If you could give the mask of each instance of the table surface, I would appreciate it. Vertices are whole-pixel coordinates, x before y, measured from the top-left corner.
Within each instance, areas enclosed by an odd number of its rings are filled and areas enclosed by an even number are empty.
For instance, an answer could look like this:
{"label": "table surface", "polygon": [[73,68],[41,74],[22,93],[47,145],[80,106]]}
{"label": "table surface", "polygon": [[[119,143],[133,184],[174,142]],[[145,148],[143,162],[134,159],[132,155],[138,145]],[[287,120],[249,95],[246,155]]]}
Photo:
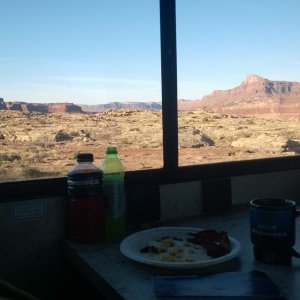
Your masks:
{"label": "table surface", "polygon": [[[158,275],[173,275],[202,274],[216,272],[220,272],[235,271],[240,272],[257,270],[265,272],[273,281],[278,287],[282,295],[289,299],[300,299],[300,291],[298,287],[300,280],[300,259],[293,258],[291,264],[287,265],[269,265],[256,261],[253,256],[253,248],[250,240],[249,217],[247,208],[235,208],[229,212],[224,212],[212,215],[202,215],[178,220],[174,220],[167,222],[161,222],[154,226],[178,226],[204,228],[214,229],[218,231],[224,230],[231,236],[238,240],[241,245],[241,251],[238,257],[218,265],[192,270],[170,270],[146,265],[132,261],[122,255],[119,248],[122,238],[111,240],[107,240],[95,245],[82,245],[69,241],[65,241],[64,246],[64,252],[66,256],[96,287],[105,296],[109,299],[147,300],[156,299],[151,281],[152,277]],[[300,231],[300,218],[296,221],[297,231],[297,236]],[[300,249],[300,241],[299,237],[294,249]]]}

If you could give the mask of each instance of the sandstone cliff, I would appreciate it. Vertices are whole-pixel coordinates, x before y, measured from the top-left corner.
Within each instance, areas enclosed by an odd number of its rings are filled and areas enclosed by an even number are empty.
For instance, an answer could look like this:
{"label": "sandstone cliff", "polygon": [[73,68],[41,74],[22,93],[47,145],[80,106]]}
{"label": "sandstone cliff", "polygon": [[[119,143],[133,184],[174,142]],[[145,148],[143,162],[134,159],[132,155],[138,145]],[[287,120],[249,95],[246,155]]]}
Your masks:
{"label": "sandstone cliff", "polygon": [[212,94],[205,96],[200,100],[194,101],[202,108],[220,113],[231,114],[244,115],[277,116],[300,116],[300,83],[296,82],[280,81],[271,81],[256,75],[248,75],[244,81],[237,87],[227,90],[215,90]]}
{"label": "sandstone cliff", "polygon": [[37,103],[15,102],[4,102],[4,98],[0,98],[0,110],[10,110],[26,112],[52,113],[83,113],[81,107],[72,103],[51,103],[45,104],[41,103]]}

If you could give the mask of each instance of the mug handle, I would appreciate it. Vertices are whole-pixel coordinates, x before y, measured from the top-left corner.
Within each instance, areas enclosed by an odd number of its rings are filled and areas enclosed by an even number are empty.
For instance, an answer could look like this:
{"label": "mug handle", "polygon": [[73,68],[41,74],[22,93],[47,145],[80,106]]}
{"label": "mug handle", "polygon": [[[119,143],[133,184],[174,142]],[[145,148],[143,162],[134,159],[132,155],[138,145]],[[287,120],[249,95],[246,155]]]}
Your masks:
{"label": "mug handle", "polygon": [[300,258],[300,254],[294,249],[292,247],[292,253],[291,253],[293,257],[298,258]]}
{"label": "mug handle", "polygon": [[[300,253],[297,252],[297,251],[292,248],[292,256],[298,258],[300,258]],[[295,215],[296,219],[300,214],[300,209],[296,209],[296,217]]]}

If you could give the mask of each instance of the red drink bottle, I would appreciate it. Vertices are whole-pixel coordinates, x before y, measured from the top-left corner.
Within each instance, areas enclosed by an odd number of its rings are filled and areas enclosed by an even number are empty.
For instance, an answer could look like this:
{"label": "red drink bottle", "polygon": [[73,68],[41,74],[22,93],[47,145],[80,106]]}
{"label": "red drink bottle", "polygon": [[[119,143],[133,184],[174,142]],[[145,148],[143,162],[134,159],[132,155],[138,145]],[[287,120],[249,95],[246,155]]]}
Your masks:
{"label": "red drink bottle", "polygon": [[92,243],[101,240],[104,236],[104,229],[105,225],[104,216],[103,183],[103,178],[102,171],[93,164],[93,153],[81,153],[77,155],[77,165],[68,172],[68,223],[69,235],[72,240],[83,243]]}

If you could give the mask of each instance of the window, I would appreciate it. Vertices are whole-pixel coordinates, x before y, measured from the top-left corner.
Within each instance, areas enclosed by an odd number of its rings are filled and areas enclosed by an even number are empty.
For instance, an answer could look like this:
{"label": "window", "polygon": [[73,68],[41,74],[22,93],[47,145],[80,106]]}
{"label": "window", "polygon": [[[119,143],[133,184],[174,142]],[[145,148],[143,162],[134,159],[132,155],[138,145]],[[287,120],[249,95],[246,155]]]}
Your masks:
{"label": "window", "polygon": [[217,1],[177,0],[177,39],[178,73],[179,157],[180,166],[231,161],[236,161],[275,157],[296,156],[300,150],[300,134],[299,119],[300,84],[299,59],[300,43],[295,38],[296,30],[300,25],[297,13],[299,6],[298,2],[292,0],[284,3],[267,1]]}
{"label": "window", "polygon": [[[142,170],[162,167],[162,137],[159,14],[159,2],[150,0],[144,1],[133,0],[99,1],[42,1],[32,0],[25,3],[6,2],[1,4],[0,15],[5,27],[1,28],[0,71],[0,158],[0,181],[49,177],[65,176],[67,172],[75,163],[75,153],[86,151],[94,153],[95,164],[100,165],[105,155],[106,147],[110,145],[116,145],[127,170]],[[59,113],[66,111],[76,113]],[[116,110],[121,106],[122,110]]]}
{"label": "window", "polygon": [[[187,181],[209,178],[219,178],[254,173],[276,171],[299,168],[300,166],[300,160],[298,156],[284,156],[272,158],[266,156],[248,160],[234,160],[232,155],[228,155],[226,162],[223,158],[209,161],[204,161],[200,159],[194,160],[194,151],[200,150],[196,147],[190,149],[182,147],[183,129],[184,124],[182,124],[181,113],[177,111],[177,76],[175,10],[175,1],[171,0],[160,0],[161,22],[161,31],[162,95],[162,101],[163,149],[160,138],[156,138],[157,153],[152,155],[160,162],[158,166],[145,165],[140,168],[128,173],[129,182],[147,182],[148,180],[159,183]],[[180,43],[181,36],[185,28],[178,29],[178,96],[180,97],[185,88],[184,82],[181,78],[185,62],[181,59],[189,52],[183,52],[184,48]],[[124,19],[129,9],[134,9],[134,16],[140,20],[146,17],[142,13],[137,1],[129,1],[125,3],[121,1],[115,2],[115,7],[110,12],[110,16],[114,16],[114,9],[122,10]],[[131,62],[138,63],[133,56],[128,62],[128,57],[124,56],[124,47],[127,47],[129,43],[115,44],[114,50],[118,55],[118,60],[115,66],[116,70],[120,66],[118,62],[126,61],[127,64],[124,72],[129,68],[133,67]],[[84,39],[76,39],[78,32],[75,32],[73,38],[74,43],[69,47],[82,46],[87,50],[81,52],[81,58],[85,63],[89,57],[82,57],[92,48],[92,54],[97,55],[94,44],[82,43],[87,41],[87,37],[83,35]],[[95,32],[95,28],[92,23],[99,17],[99,10],[90,8],[85,3],[83,12],[91,17],[91,21],[89,31],[95,33],[94,40],[98,38],[100,32]],[[149,24],[145,21],[148,25],[143,28],[144,35],[142,37],[148,41],[147,45],[151,42],[159,42],[154,38],[149,40],[148,29],[152,26],[158,30],[159,24],[159,18],[150,19]],[[98,153],[98,159],[104,155],[104,145],[101,151],[99,145],[91,146],[92,140],[90,135],[85,136],[87,141],[85,150]],[[193,1],[185,1],[177,0],[178,5],[177,10],[182,10],[183,3],[185,4],[186,12],[193,7],[191,6],[199,2]],[[109,112],[105,115],[108,119],[112,119],[115,125],[123,118],[122,114],[117,117],[113,112]],[[84,69],[77,65],[77,69],[81,76],[73,78],[70,78],[76,81],[81,80],[83,85],[85,85]],[[74,151],[71,151],[65,166],[68,170],[74,162]],[[125,19],[123,25],[119,32],[122,38],[128,40]],[[133,145],[130,152],[121,154],[129,161],[132,161],[131,153],[138,152]],[[156,91],[160,88],[156,86],[156,81],[159,76],[153,68],[152,79],[154,78],[155,84],[151,90]],[[77,59],[71,55],[72,51],[63,55],[63,58],[77,62]],[[142,64],[134,68],[136,76],[142,75]],[[188,24],[184,24],[183,20],[177,13],[178,23],[177,29],[181,26],[188,26]],[[21,164],[20,158],[11,156],[6,160]],[[194,112],[184,112],[188,119],[194,119],[196,115]],[[189,40],[195,35],[195,30],[186,30]],[[155,111],[155,118],[154,122],[160,123],[160,113]],[[130,127],[132,132],[137,131],[141,122]],[[188,149],[191,160],[188,156],[183,164],[182,157]],[[109,69],[105,77],[94,77],[95,79],[100,78],[112,78],[107,75],[114,71]],[[152,64],[153,60],[146,55],[146,64]],[[94,126],[99,130],[99,120],[95,118]],[[55,32],[59,32],[62,27],[55,24]],[[74,139],[81,134],[77,132],[75,135],[68,133]],[[68,81],[69,79],[62,75],[59,80]],[[157,1],[155,6],[150,6],[158,11]],[[70,18],[74,17],[76,25],[77,19],[73,16],[71,10]],[[102,44],[102,48],[108,48],[108,44]],[[60,116],[62,124],[64,120],[64,115]],[[132,27],[129,33],[135,35]],[[138,5],[133,8],[128,3]],[[44,156],[44,151],[39,151],[40,155]],[[118,138],[122,133],[121,128],[118,134]],[[219,73],[219,82],[223,78]],[[145,156],[141,156],[144,162],[146,162]],[[209,16],[213,18],[213,10]],[[159,44],[155,51],[159,52]],[[54,54],[58,50],[53,47]],[[67,74],[72,77],[74,72]],[[201,118],[201,121],[206,122],[205,118]],[[108,17],[101,11],[103,17]],[[142,21],[134,24],[144,24]],[[44,125],[37,123],[36,127]],[[199,128],[194,128],[197,134]],[[146,1],[147,4],[152,3],[152,1]],[[84,117],[80,121],[84,124]],[[146,170],[153,167],[156,169],[150,170]],[[63,67],[64,71],[70,69]],[[178,144],[180,154],[178,157]],[[110,42],[117,43],[114,39]],[[61,14],[61,18],[64,18],[64,14]],[[17,61],[11,63],[17,65]],[[113,82],[105,82],[109,85]],[[121,82],[125,85],[129,82]],[[25,113],[24,118],[29,117]],[[114,17],[109,21],[113,22]],[[179,121],[176,119],[179,114]],[[8,171],[3,175],[7,176]],[[57,66],[60,71],[61,66]],[[94,83],[99,83],[96,79]],[[149,121],[144,116],[144,120]],[[46,125],[51,125],[50,121]],[[125,140],[129,136],[124,136]],[[134,56],[137,52],[133,51]],[[206,121],[211,122],[210,118]],[[82,135],[86,134],[83,130]],[[108,34],[107,31],[102,34]],[[6,142],[2,140],[3,145]],[[126,114],[131,115],[128,111]],[[19,151],[14,154],[18,155]],[[71,118],[75,118],[73,114]],[[13,123],[10,127],[14,127]]]}

